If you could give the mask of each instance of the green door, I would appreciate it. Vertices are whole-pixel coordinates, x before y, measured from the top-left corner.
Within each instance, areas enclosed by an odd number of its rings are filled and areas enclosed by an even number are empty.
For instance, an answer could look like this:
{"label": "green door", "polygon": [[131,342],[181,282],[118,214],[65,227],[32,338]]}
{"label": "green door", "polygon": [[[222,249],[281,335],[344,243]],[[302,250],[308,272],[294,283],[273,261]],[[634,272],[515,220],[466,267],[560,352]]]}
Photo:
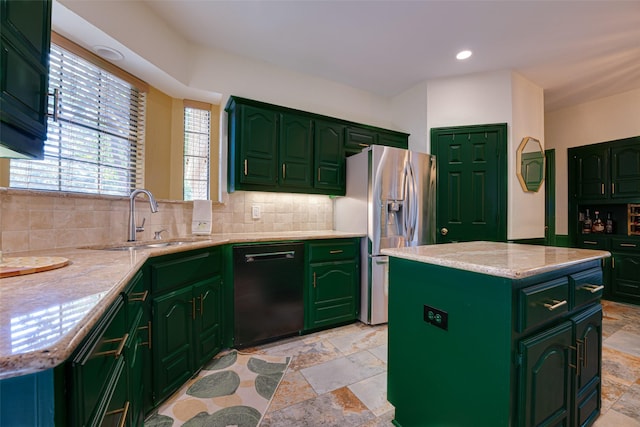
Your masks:
{"label": "green door", "polygon": [[569,426],[570,416],[572,383],[571,379],[573,371],[571,367],[572,323],[568,321],[525,340],[520,343],[520,355],[522,359],[519,387],[519,426],[525,427],[560,426]]}
{"label": "green door", "polygon": [[506,178],[507,174],[506,153],[506,124],[431,129],[432,152],[436,155],[437,169],[437,192],[436,201],[437,243],[479,240],[506,241]]}
{"label": "green door", "polygon": [[630,139],[627,143],[619,145],[617,144],[611,148],[611,194],[612,198],[640,198],[640,137]]}
{"label": "green door", "polygon": [[243,184],[253,184],[275,186],[277,182],[277,134],[277,122],[278,114],[274,111],[246,105],[241,105],[240,140],[240,154],[237,158],[236,170],[239,176],[239,182]]}
{"label": "green door", "polygon": [[313,164],[313,137],[312,120],[307,117],[284,113],[280,117],[280,133],[279,156],[280,165],[279,174],[280,187],[293,187],[299,189],[311,189],[313,186],[312,178]]}
{"label": "green door", "polygon": [[314,146],[315,175],[315,188],[319,189],[332,191],[336,195],[345,195],[345,160],[343,143],[345,126],[334,122],[315,120]]}
{"label": "green door", "polygon": [[575,183],[576,199],[591,199],[595,200],[608,198],[610,193],[609,178],[609,152],[608,148],[598,147],[585,147],[574,151]]}

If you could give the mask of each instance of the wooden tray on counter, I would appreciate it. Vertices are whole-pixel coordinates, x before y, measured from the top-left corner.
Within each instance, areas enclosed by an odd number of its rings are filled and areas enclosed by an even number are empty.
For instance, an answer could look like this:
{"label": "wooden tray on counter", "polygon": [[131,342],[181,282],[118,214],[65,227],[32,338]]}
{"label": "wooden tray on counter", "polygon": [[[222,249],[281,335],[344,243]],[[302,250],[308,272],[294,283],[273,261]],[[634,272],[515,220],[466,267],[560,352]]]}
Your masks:
{"label": "wooden tray on counter", "polygon": [[69,264],[69,260],[67,258],[59,257],[50,257],[42,256],[40,257],[4,257],[0,265],[0,278],[10,277],[41,272],[55,269],[63,267]]}

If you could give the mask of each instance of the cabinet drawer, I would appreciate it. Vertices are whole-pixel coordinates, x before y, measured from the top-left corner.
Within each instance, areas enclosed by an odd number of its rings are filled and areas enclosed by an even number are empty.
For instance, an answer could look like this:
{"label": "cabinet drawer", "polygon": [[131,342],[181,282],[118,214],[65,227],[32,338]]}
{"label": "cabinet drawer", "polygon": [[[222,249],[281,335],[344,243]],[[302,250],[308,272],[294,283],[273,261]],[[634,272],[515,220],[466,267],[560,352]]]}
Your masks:
{"label": "cabinet drawer", "polygon": [[573,291],[573,302],[572,307],[577,307],[599,299],[601,298],[604,290],[602,269],[598,268],[595,268],[570,275],[570,281]]}
{"label": "cabinet drawer", "polygon": [[626,238],[613,238],[611,244],[611,250],[616,252],[621,251],[629,251],[636,252],[640,253],[640,239]]}
{"label": "cabinet drawer", "polygon": [[313,243],[309,244],[309,253],[310,261],[314,262],[347,259],[351,259],[357,256],[357,246],[354,240],[337,240],[323,243]]}
{"label": "cabinet drawer", "polygon": [[74,425],[86,425],[90,419],[101,418],[106,410],[105,406],[108,402],[107,396],[122,371],[124,351],[130,340],[126,323],[126,311],[121,298],[113,304],[100,322],[90,333],[89,337],[84,341],[79,350],[73,357],[70,370],[74,407]]}
{"label": "cabinet drawer", "polygon": [[564,277],[558,279],[525,288],[520,291],[519,298],[520,308],[519,331],[521,332],[528,329],[545,323],[548,321],[568,312],[569,306],[569,285],[568,278]]}
{"label": "cabinet drawer", "polygon": [[600,235],[593,235],[588,234],[584,235],[579,235],[577,239],[577,243],[578,247],[588,249],[604,250],[608,250],[608,245],[609,239]]}
{"label": "cabinet drawer", "polygon": [[176,258],[172,258],[165,261],[157,262],[151,264],[151,276],[152,292],[156,293],[184,286],[209,277],[220,271],[221,263],[221,252],[218,250],[209,252],[201,252]]}
{"label": "cabinet drawer", "polygon": [[130,324],[137,317],[140,310],[142,310],[148,299],[149,295],[148,289],[145,289],[145,284],[142,271],[139,271],[130,282],[126,289],[124,294],[127,310],[127,322]]}

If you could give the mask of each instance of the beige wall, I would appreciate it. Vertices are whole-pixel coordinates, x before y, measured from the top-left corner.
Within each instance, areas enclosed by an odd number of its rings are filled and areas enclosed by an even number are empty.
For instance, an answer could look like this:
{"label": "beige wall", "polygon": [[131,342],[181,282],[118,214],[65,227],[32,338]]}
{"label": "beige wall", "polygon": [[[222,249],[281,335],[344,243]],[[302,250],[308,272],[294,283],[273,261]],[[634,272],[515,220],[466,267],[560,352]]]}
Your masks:
{"label": "beige wall", "polygon": [[640,89],[616,95],[592,101],[568,108],[546,113],[545,118],[545,133],[546,149],[556,149],[556,233],[565,236],[568,232],[568,203],[567,148],[598,143],[640,135]]}

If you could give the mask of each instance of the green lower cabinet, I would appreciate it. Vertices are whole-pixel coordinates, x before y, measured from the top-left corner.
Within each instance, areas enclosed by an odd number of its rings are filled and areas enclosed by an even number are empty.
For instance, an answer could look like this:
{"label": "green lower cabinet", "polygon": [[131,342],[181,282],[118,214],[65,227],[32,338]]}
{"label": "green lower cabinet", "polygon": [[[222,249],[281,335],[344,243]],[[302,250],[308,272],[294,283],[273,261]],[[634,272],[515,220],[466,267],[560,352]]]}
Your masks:
{"label": "green lower cabinet", "polygon": [[[390,257],[387,399],[395,408],[394,425],[399,427],[480,426],[551,426],[590,427],[600,413],[601,387],[602,310],[597,292],[590,298],[574,296],[584,287],[595,289],[602,284],[600,261],[592,261],[523,279],[510,279]],[[548,312],[547,318],[537,315],[538,307]]]}
{"label": "green lower cabinet", "polygon": [[324,264],[314,264],[310,266],[311,278],[310,299],[311,303],[309,317],[309,329],[328,326],[354,320],[356,316],[356,297],[355,292],[359,275],[354,261],[344,261]]}
{"label": "green lower cabinet", "polygon": [[222,348],[222,280],[219,275],[209,280],[197,284],[193,287],[196,304],[196,315],[194,333],[195,335],[194,340],[195,350],[194,354],[196,367],[197,369],[212,359]]}
{"label": "green lower cabinet", "polygon": [[572,318],[576,348],[578,356],[573,394],[575,398],[573,408],[574,417],[572,425],[578,427],[585,427],[591,425],[600,413],[601,406],[602,370],[601,364],[602,356],[602,307],[598,305]]}
{"label": "green lower cabinet", "polygon": [[336,239],[311,243],[307,244],[306,252],[307,260],[307,284],[305,318],[305,330],[309,330],[332,326],[356,320],[358,314],[360,281],[359,248],[358,239]]}
{"label": "green lower cabinet", "polygon": [[612,287],[611,292],[612,296],[630,302],[640,303],[640,253],[632,253],[614,252],[612,254],[610,275]]}
{"label": "green lower cabinet", "polygon": [[153,345],[152,350],[154,403],[158,404],[168,397],[187,381],[200,367],[214,356],[222,348],[221,325],[221,278],[218,276],[153,298]]}
{"label": "green lower cabinet", "polygon": [[522,359],[522,367],[520,377],[520,397],[519,401],[520,415],[519,426],[528,427],[547,425],[552,426],[569,426],[571,410],[571,383],[572,371],[571,365],[572,323],[567,321],[543,333],[522,341],[520,345],[520,352]]}

